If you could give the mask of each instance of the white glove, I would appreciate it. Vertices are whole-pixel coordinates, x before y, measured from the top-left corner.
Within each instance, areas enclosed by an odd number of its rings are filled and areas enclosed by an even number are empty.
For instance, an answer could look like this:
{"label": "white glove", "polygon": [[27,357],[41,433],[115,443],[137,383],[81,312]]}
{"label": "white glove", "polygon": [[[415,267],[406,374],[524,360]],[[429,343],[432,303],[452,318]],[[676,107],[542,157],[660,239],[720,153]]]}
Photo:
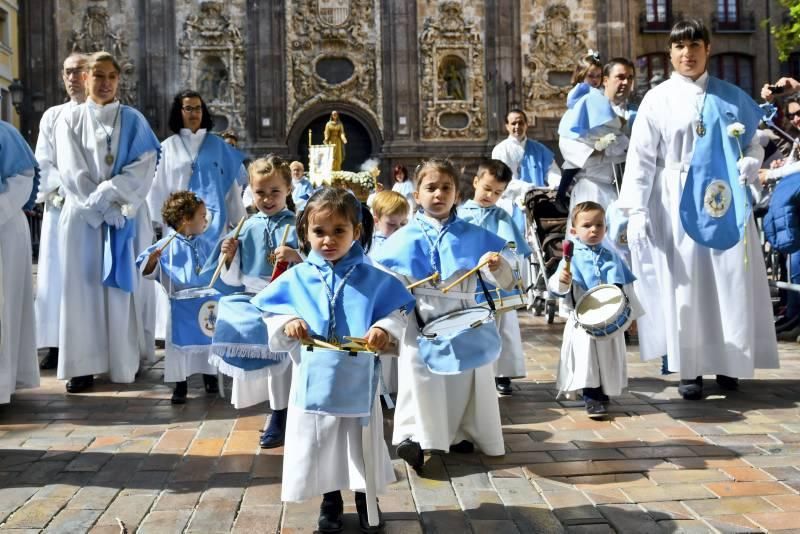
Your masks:
{"label": "white glove", "polygon": [[605,155],[609,157],[615,157],[624,156],[627,151],[629,143],[629,138],[623,134],[618,134],[613,144],[607,147],[605,151]]}
{"label": "white glove", "polygon": [[629,217],[627,227],[627,234],[628,246],[632,249],[636,247],[637,248],[644,244],[647,236],[647,230],[646,232],[647,223],[646,214],[640,211],[632,213]]}
{"label": "white glove", "polygon": [[110,209],[110,201],[105,192],[98,188],[88,196],[85,205],[87,208],[92,209],[104,214]]}
{"label": "white glove", "polygon": [[121,208],[117,204],[113,204],[107,209],[103,215],[103,219],[106,224],[117,229],[122,228],[125,224],[126,220],[122,213]]}
{"label": "white glove", "polygon": [[739,171],[739,181],[742,186],[755,183],[758,181],[758,174],[761,164],[759,160],[752,157],[746,156],[737,161],[737,167]]}

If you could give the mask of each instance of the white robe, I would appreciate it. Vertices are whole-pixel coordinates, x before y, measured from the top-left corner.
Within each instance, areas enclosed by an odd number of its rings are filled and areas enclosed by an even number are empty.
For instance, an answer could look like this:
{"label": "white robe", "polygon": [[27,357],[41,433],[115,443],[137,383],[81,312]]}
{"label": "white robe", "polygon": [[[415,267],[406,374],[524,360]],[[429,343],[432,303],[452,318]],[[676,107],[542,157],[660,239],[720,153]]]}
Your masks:
{"label": "white robe", "polygon": [[399,193],[405,198],[409,205],[409,218],[416,212],[417,206],[416,201],[413,195],[415,190],[412,178],[409,178],[403,182],[395,182],[392,187],[392,191]]}
{"label": "white robe", "polygon": [[[492,151],[491,157],[504,163],[512,170],[512,180],[508,185],[497,205],[513,215],[513,205],[524,199],[525,195],[534,185],[520,179],[519,168],[523,158],[527,136],[520,140],[510,135],[506,139],[497,144]],[[554,159],[546,173],[545,182],[550,189],[558,188],[561,178],[561,171]]]}
{"label": "white robe", "polygon": [[[413,316],[408,323],[400,350],[398,365],[399,388],[396,407],[392,442],[396,445],[406,439],[418,442],[423,449],[448,451],[450,446],[467,439],[486,455],[496,456],[505,454],[497,395],[494,382],[494,365],[487,365],[455,375],[434,374],[429,370],[419,354],[418,341],[419,327]],[[413,290],[422,322],[427,323],[446,314],[477,305],[474,296],[477,284],[475,276],[471,276],[445,294],[427,284]],[[498,271],[492,274],[486,267],[480,271],[487,282],[508,289],[513,283],[513,275],[510,266],[504,258]],[[406,286],[415,283],[416,279],[395,274]],[[444,287],[460,276],[454,275],[440,283],[438,287]],[[438,224],[433,219],[427,218],[428,224]]]}
{"label": "white robe", "polygon": [[35,320],[33,305],[33,286],[30,233],[27,220],[22,210],[29,198],[33,184],[33,168],[24,173],[8,177],[6,191],[0,195],[0,404],[7,404],[17,388],[39,387],[39,371],[36,347]]}
{"label": "white robe", "polygon": [[[653,358],[668,354],[670,370],[679,371],[682,378],[691,379],[704,374],[721,374],[743,378],[753,377],[755,368],[777,368],[779,363],[769,291],[758,231],[751,218],[746,231],[747,251],[743,242],[723,251],[706,248],[694,242],[685,232],[679,219],[679,202],[695,143],[695,125],[708,77],[705,73],[696,82],[675,74],[645,95],[633,126],[632,141],[629,148],[619,206],[628,212],[646,212],[648,237],[641,248],[631,243],[633,273],[638,277],[635,287],[646,312],[638,326],[643,358]],[[763,156],[760,145],[754,141],[745,152],[758,158]]]}
{"label": "white robe", "polygon": [[[348,490],[364,492],[366,488],[363,443],[363,435],[368,434],[375,467],[373,475],[377,494],[385,492],[387,485],[396,480],[387,446],[384,440],[382,411],[377,391],[367,432],[363,431],[358,418],[346,418],[306,413],[289,402],[285,438],[281,501],[300,501],[338,490]],[[300,343],[284,334],[284,325],[295,317],[280,315],[265,317],[270,343],[270,349],[274,351],[289,351],[294,366],[298,366],[301,358]],[[401,335],[407,319],[401,311],[396,311],[372,325],[380,327],[397,340]],[[299,387],[292,380],[292,391]],[[291,376],[298,377],[299,373],[295,371]]]}
{"label": "white robe", "polygon": [[[161,209],[168,196],[174,192],[188,189],[192,173],[192,159],[198,152],[207,133],[207,129],[199,129],[193,134],[190,129],[182,128],[179,134],[173,134],[161,143],[162,152],[151,188],[147,195],[147,202],[153,222],[157,225],[163,225]],[[226,226],[237,223],[246,213],[242,197],[242,188],[235,180],[225,197],[225,203],[227,218]],[[161,287],[156,285],[157,309],[155,323],[155,338],[166,339],[165,329],[169,313],[169,299]],[[242,165],[240,177],[246,175],[246,169]],[[192,158],[187,152],[184,143],[191,153]]]}
{"label": "white robe", "polygon": [[63,113],[67,113],[79,104],[74,101],[54,106],[45,111],[41,119],[35,153],[40,172],[40,181],[37,202],[43,202],[44,208],[37,266],[37,279],[35,301],[37,344],[39,348],[58,347],[59,315],[61,295],[61,265],[59,247],[59,239],[61,207],[54,204],[53,200],[56,195],[63,197],[63,190],[59,193],[62,184],[57,161],[58,152],[55,143],[55,124]]}
{"label": "white robe", "polygon": [[[262,375],[251,379],[245,379],[236,377],[232,378],[231,402],[236,409],[242,409],[268,401],[272,411],[286,409],[288,406],[292,374],[292,365],[288,359],[265,369],[266,376]],[[247,293],[256,294],[269,285],[267,280],[243,274],[240,269],[241,261],[240,250],[238,249],[229,267],[223,267],[220,277],[224,283],[234,287],[244,285]]]}
{"label": "white robe", "polygon": [[[569,311],[564,330],[557,379],[557,386],[559,393],[575,392],[587,388],[602,387],[605,394],[609,396],[620,396],[628,384],[624,330],[619,330],[606,337],[592,337],[578,324],[575,311],[576,305],[586,292],[576,285],[568,286],[560,284],[559,279],[561,268],[548,279],[548,289],[555,294],[567,294],[562,300]],[[622,286],[631,306],[631,319],[635,320],[642,316],[643,311],[631,284]]]}
{"label": "white robe", "polygon": [[60,311],[58,379],[67,379],[78,376],[108,373],[112,382],[131,383],[139,367],[140,356],[151,357],[153,352],[152,339],[145,335],[146,307],[152,300],[152,280],[144,284],[140,276],[133,294],[102,285],[103,230],[101,213],[85,207],[86,198],[103,182],[108,182],[106,193],[112,202],[120,205],[129,204],[136,209],[136,237],[133,244],[133,250],[143,250],[152,244],[152,228],[145,198],[152,182],[157,154],[155,150],[146,153],[123,168],[118,175],[111,177],[112,165],[106,164],[106,132],[92,117],[89,106],[108,132],[112,129],[112,154],[118,154],[120,127],[113,127],[118,102],[102,106],[89,101],[77,107],[56,124],[56,143],[59,148],[59,167],[66,196],[61,218],[60,246],[63,253],[63,288]]}

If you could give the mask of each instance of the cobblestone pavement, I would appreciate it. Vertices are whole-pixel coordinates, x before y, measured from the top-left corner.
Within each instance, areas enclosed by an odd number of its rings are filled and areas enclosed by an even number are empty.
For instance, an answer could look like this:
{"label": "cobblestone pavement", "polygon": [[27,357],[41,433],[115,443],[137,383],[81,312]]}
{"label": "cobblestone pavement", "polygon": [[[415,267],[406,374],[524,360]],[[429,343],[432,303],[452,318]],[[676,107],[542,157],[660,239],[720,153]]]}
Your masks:
{"label": "cobblestone pavement", "polygon": [[[394,460],[398,480],[381,499],[388,533],[413,533],[650,532],[757,532],[800,528],[800,357],[800,345],[781,344],[782,370],[758,373],[758,379],[743,381],[740,392],[724,393],[707,381],[707,400],[686,402],[677,396],[675,376],[660,378],[658,362],[640,363],[634,351],[629,356],[630,392],[611,403],[612,419],[598,422],[587,419],[579,402],[554,399],[554,380],[562,328],[522,314],[529,378],[515,382],[514,396],[500,399],[507,454],[496,459],[477,455],[430,455],[421,473],[409,472],[401,460]],[[279,499],[283,450],[261,451],[258,447],[259,431],[264,421],[263,408],[236,412],[226,401],[203,394],[200,380],[190,381],[190,402],[177,408],[169,403],[171,389],[162,382],[163,361],[141,373],[136,385],[113,385],[102,380],[91,394],[65,395],[63,384],[47,371],[40,389],[21,392],[0,413],[0,531],[119,533],[123,524],[129,532],[314,532],[319,501],[281,506]],[[358,531],[352,497],[345,496],[347,532]]]}

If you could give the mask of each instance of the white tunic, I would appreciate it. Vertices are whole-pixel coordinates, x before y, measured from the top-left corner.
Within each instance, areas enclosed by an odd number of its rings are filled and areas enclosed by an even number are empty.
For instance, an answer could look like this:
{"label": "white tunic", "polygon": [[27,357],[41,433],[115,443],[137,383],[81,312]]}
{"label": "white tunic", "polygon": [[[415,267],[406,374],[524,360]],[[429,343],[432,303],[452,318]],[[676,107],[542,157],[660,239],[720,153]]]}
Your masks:
{"label": "white tunic", "polygon": [[34,171],[30,169],[24,173],[8,177],[5,192],[0,195],[0,404],[7,404],[16,389],[39,386],[39,370],[36,349],[35,320],[33,305],[33,287],[30,232],[26,218],[22,210],[30,195],[33,183]]}
{"label": "white tunic", "polygon": [[[509,134],[509,137],[499,143],[493,148],[491,157],[504,163],[512,170],[512,181],[508,185],[497,205],[512,215],[514,203],[523,199],[527,191],[533,188],[533,184],[521,180],[519,170],[524,154],[527,137],[520,140]],[[561,172],[558,165],[554,160],[547,171],[545,181],[549,188],[554,189],[558,187],[561,179]]]}
{"label": "white tunic", "polygon": [[[112,382],[133,383],[140,356],[150,357],[154,348],[144,332],[144,308],[152,294],[152,281],[142,285],[140,278],[133,294],[102,285],[103,232],[102,217],[96,210],[85,208],[86,199],[104,182],[111,184],[103,186],[110,201],[121,205],[128,204],[136,208],[136,238],[133,244],[133,250],[144,250],[152,243],[152,228],[145,197],[151,185],[156,162],[156,151],[151,151],[124,167],[118,175],[111,177],[112,165],[106,164],[106,132],[112,130],[112,154],[118,154],[120,127],[113,124],[119,102],[101,106],[90,101],[77,107],[56,124],[56,144],[59,148],[59,168],[66,193],[66,198],[61,217],[60,247],[63,252],[63,290],[60,309],[59,353],[58,379],[66,379],[77,376],[109,373]],[[92,117],[90,106],[97,119]]]}
{"label": "white tunic", "polygon": [[409,216],[413,216],[416,211],[416,202],[413,195],[415,188],[414,190],[413,180],[410,178],[402,182],[395,182],[391,190],[402,195],[406,200],[408,202],[410,211]]}
{"label": "white tunic", "polygon": [[[766,271],[756,227],[751,218],[746,233],[747,247],[742,242],[724,252],[697,245],[685,232],[679,219],[679,202],[695,143],[695,125],[708,78],[706,73],[696,81],[675,74],[645,95],[634,123],[619,205],[629,212],[646,211],[648,238],[640,248],[631,243],[633,272],[637,276],[636,289],[646,313],[639,325],[642,357],[652,358],[668,354],[669,368],[687,379],[706,374],[721,374],[743,378],[753,377],[755,368],[778,368],[779,362]],[[757,143],[751,143],[746,152],[758,158],[764,154]]]}
{"label": "white tunic", "polygon": [[[300,501],[319,496],[325,493],[338,490],[366,491],[363,437],[368,435],[375,466],[373,474],[377,493],[382,493],[395,477],[387,446],[384,440],[382,411],[377,392],[369,425],[365,433],[358,418],[345,418],[307,413],[297,408],[290,402],[288,406],[284,451],[281,500],[286,501]],[[282,315],[265,317],[270,343],[270,349],[274,351],[289,351],[295,368],[301,362],[300,343],[284,334],[284,325],[295,317]],[[376,322],[373,326],[382,328],[396,339],[400,338],[407,319],[399,310]],[[292,392],[299,386],[292,380]],[[295,369],[293,377],[301,376]]]}
{"label": "white tunic", "polygon": [[37,202],[45,203],[40,237],[35,304],[37,345],[41,348],[58,346],[59,312],[61,293],[61,265],[59,249],[59,224],[61,207],[53,202],[55,196],[63,197],[61,178],[57,166],[57,149],[55,145],[55,124],[63,113],[67,113],[79,104],[75,100],[47,109],[41,118],[35,153],[40,172],[40,181]]}

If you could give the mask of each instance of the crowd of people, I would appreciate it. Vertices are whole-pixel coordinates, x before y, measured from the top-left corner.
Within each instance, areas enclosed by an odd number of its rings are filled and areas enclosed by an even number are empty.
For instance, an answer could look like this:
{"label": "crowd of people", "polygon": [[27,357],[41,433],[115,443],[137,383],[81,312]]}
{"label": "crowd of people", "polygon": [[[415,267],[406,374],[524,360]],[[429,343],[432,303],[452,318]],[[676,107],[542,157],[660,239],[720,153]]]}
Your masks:
{"label": "crowd of people", "polygon": [[[259,444],[266,449],[285,445],[281,499],[294,502],[322,495],[318,530],[333,533],[342,530],[343,490],[353,490],[362,531],[377,532],[381,523],[375,497],[395,478],[383,436],[381,401],[395,410],[392,440],[399,456],[414,469],[423,468],[425,451],[505,454],[498,396],[514,394],[513,380],[526,375],[516,300],[524,298],[527,259],[533,252],[522,204],[530,188],[550,188],[570,203],[564,257],[546,284],[562,300],[565,325],[557,382],[559,394],[582,396],[589,417],[606,417],[610,400],[627,387],[625,330],[636,320],[642,359],[663,358],[665,372],[679,373],[679,393],[689,401],[703,398],[703,375],[714,375],[720,388],[731,390],[758,368],[779,367],[775,327],[760,236],[752,217],[753,191],[799,170],[798,143],[781,143],[782,155],[764,164],[769,135],[758,129],[764,111],[739,88],[708,75],[709,32],[700,20],[677,22],[669,37],[672,76],[646,93],[637,110],[630,102],[636,68],[624,57],[604,62],[591,50],[577,66],[558,134],[563,166],[548,147],[528,137],[528,117],[523,110],[511,109],[504,118],[508,135],[470,176],[464,176],[445,157],[422,161],[411,174],[400,164],[393,171],[393,190],[377,191],[365,205],[345,188],[313,186],[305,176],[302,163],[271,155],[251,161],[213,131],[212,117],[200,93],[185,90],[174,97],[169,123],[173,135],[159,143],[142,114],[116,100],[121,69],[111,54],[71,55],[64,61],[63,79],[70,101],[44,113],[35,155],[11,126],[1,122],[0,226],[1,282],[0,403],[7,403],[17,388],[38,386],[39,368],[54,369],[70,394],[87,391],[99,374],[116,383],[134,383],[142,360],[153,360],[157,338],[165,341],[165,382],[174,384],[172,403],[188,402],[188,378],[201,373],[206,393],[217,393],[219,373],[232,377],[231,401],[238,409],[268,401],[271,411]],[[29,232],[22,210],[39,172],[37,200],[45,206],[36,298],[33,294]],[[800,82],[786,77],[763,89],[763,98],[800,93]],[[621,302],[617,317],[593,323],[591,303]],[[788,299],[784,329],[798,328],[797,298]],[[789,99],[785,115],[798,133],[800,102]],[[789,258],[793,276],[800,276],[800,253]],[[472,184],[472,199],[462,195],[464,180]],[[49,351],[39,365],[36,346]],[[343,133],[330,136],[346,144]]]}

